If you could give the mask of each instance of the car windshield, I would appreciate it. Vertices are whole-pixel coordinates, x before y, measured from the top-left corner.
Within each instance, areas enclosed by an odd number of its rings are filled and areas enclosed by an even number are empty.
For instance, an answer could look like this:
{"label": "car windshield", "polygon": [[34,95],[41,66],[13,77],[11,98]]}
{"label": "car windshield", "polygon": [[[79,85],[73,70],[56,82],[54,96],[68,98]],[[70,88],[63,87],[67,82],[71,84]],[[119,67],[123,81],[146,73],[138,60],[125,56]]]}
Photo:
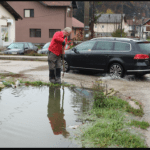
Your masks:
{"label": "car windshield", "polygon": [[141,51],[142,50],[147,50],[145,51],[150,52],[150,42],[141,42],[143,43],[138,43],[138,45]]}
{"label": "car windshield", "polygon": [[11,49],[23,49],[24,46],[23,43],[13,43],[9,45],[8,48]]}
{"label": "car windshield", "polygon": [[45,49],[49,47],[50,43],[51,42],[47,43],[43,46],[43,49]]}

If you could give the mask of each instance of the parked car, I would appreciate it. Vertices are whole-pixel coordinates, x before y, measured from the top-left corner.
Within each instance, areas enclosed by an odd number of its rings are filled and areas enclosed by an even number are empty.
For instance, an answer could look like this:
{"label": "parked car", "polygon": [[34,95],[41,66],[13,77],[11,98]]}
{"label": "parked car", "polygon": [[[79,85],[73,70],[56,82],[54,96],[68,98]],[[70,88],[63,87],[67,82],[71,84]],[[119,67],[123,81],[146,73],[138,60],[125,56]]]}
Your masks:
{"label": "parked car", "polygon": [[38,50],[38,54],[48,54],[48,48],[50,44],[50,42],[46,43],[42,48],[43,49]]}
{"label": "parked car", "polygon": [[15,43],[11,43],[6,49],[3,53],[6,54],[24,54],[30,51],[37,52],[37,51],[36,47],[30,45],[33,43],[27,42],[13,42]]}
{"label": "parked car", "polygon": [[149,42],[145,40],[141,40],[126,38],[94,38],[94,39],[86,41],[78,45],[71,49],[66,51],[64,56],[65,70],[66,72],[70,70],[76,69],[97,70],[101,72],[108,73],[112,76],[114,76],[123,77],[126,73],[127,75],[132,74],[142,76],[146,74],[150,73],[150,42]]}
{"label": "parked car", "polygon": [[[50,44],[50,42],[46,43],[42,48],[43,49],[38,50],[38,54],[48,54],[48,48]],[[69,46],[66,44],[65,48],[67,48]]]}
{"label": "parked car", "polygon": [[27,42],[30,48],[36,51],[37,52],[38,51],[38,47],[33,44],[34,43],[28,42]]}

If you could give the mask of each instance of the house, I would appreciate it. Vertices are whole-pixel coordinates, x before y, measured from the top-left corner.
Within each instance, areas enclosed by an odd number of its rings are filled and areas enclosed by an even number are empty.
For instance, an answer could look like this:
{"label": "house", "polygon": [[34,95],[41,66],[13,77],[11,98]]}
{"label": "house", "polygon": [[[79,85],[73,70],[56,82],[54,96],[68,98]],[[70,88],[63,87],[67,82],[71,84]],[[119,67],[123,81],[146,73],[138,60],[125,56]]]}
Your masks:
{"label": "house", "polygon": [[[78,35],[81,33],[83,33],[84,29],[84,23],[80,22],[80,21],[73,17],[72,18],[72,36],[71,34],[72,38],[72,39],[76,39],[77,40],[78,39]],[[82,40],[82,37],[81,38]]]}
{"label": "house", "polygon": [[123,28],[125,32],[127,32],[128,26],[126,19],[126,18],[125,14],[101,14],[101,16],[97,19],[97,23],[94,24],[94,31],[96,36],[103,36],[101,37],[105,36],[103,37],[107,36],[111,37],[111,33],[112,33],[118,29],[121,28],[121,15],[123,16],[122,23],[122,30]]}
{"label": "house", "polygon": [[133,36],[142,38],[146,39],[148,35],[149,37],[150,35],[150,18],[144,18],[143,20],[141,19],[137,20],[133,19],[131,20],[127,20],[127,22],[129,27],[128,32],[128,36]]}
{"label": "house", "polygon": [[58,31],[62,30],[67,26],[72,28],[72,13],[73,9],[77,7],[75,1],[8,1],[8,2],[20,15],[23,19],[16,22],[16,41],[19,42],[31,42],[35,44],[43,44],[49,42],[52,38],[55,32]]}
{"label": "house", "polygon": [[0,46],[1,48],[5,46],[8,46],[10,43],[15,42],[15,21],[16,23],[18,19],[22,19],[22,18],[9,4],[5,1],[0,1]]}

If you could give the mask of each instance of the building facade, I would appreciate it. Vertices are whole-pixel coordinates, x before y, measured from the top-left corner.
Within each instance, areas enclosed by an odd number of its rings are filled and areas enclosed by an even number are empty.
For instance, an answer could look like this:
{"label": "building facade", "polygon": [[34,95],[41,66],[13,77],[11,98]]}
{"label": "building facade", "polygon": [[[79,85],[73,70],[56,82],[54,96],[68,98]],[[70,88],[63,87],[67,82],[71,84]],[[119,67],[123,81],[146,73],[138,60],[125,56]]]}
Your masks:
{"label": "building facade", "polygon": [[22,19],[20,15],[14,10],[12,8],[6,1],[1,1],[0,4],[0,47],[4,47],[9,45],[10,43],[15,42],[15,25],[18,19]]}
{"label": "building facade", "polygon": [[52,38],[54,33],[57,31],[63,30],[66,27],[72,27],[72,12],[73,10],[72,1],[23,1],[8,1],[8,2],[20,15],[23,19],[16,22],[16,42],[31,42],[35,44],[38,43],[45,43],[50,42]]}
{"label": "building facade", "polygon": [[122,23],[122,30],[123,28],[125,32],[127,32],[127,28],[128,26],[126,20],[125,14],[122,15],[123,17],[121,20],[121,14],[102,14],[98,19],[96,24],[94,24],[94,31],[96,36],[109,37],[111,37],[111,34],[115,31],[120,28],[121,30],[121,21]]}

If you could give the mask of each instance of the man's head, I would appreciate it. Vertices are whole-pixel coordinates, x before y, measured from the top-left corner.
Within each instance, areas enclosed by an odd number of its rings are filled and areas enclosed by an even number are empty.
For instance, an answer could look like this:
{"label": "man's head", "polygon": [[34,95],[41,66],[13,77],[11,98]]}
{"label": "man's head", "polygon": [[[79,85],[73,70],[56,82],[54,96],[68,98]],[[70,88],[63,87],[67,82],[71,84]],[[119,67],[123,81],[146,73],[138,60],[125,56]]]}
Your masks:
{"label": "man's head", "polygon": [[72,30],[70,27],[66,27],[63,31],[64,31],[63,34],[64,32],[64,36],[69,36],[71,34]]}

